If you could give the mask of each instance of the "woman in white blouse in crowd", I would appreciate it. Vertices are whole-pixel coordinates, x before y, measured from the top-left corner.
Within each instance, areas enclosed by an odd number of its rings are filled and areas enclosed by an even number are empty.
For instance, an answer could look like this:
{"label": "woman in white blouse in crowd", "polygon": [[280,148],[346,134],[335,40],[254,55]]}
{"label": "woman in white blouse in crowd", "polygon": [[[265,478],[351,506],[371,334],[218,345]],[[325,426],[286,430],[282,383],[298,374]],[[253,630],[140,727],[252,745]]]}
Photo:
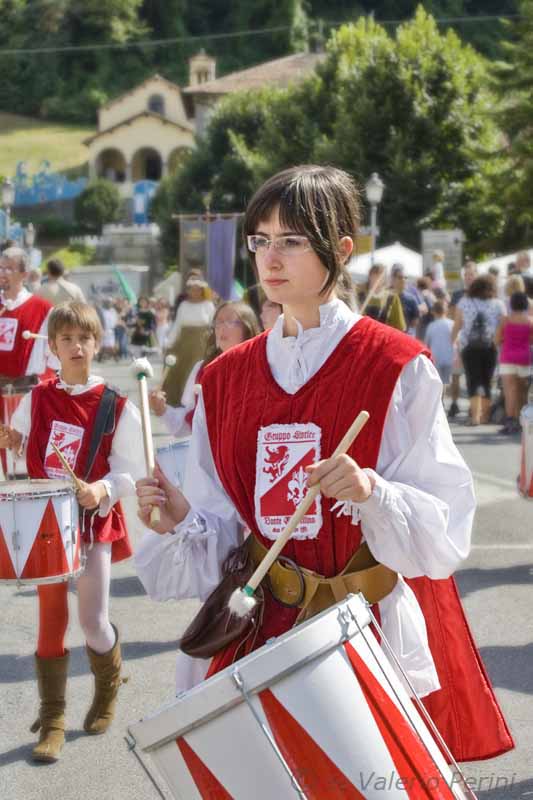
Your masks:
{"label": "woman in white blouse in crowd", "polygon": [[163,386],[169,404],[175,406],[179,405],[187,379],[193,366],[202,356],[210,326],[215,312],[215,307],[209,296],[209,288],[207,283],[203,278],[196,276],[190,276],[185,285],[186,297],[179,305],[174,322],[167,335],[167,345],[168,351],[176,356],[176,364],[168,370]]}
{"label": "woman in white blouse in crowd", "polygon": [[214,317],[211,331],[206,345],[204,358],[194,365],[187,380],[181,399],[181,404],[177,407],[167,404],[165,392],[161,390],[152,391],[149,396],[150,408],[155,415],[161,417],[169,433],[176,437],[188,437],[191,433],[192,417],[195,408],[202,369],[219,355],[234,346],[258,334],[259,326],[255,313],[251,307],[240,301],[227,301],[218,307]]}

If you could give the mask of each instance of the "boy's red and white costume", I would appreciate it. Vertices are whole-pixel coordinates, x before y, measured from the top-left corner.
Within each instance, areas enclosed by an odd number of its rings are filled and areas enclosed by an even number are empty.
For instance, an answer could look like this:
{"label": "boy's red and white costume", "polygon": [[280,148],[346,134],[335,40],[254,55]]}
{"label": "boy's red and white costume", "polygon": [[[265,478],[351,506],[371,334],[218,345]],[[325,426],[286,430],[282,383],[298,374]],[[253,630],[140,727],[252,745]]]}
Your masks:
{"label": "boy's red and white costume", "polygon": [[53,306],[50,302],[29,292],[23,288],[14,300],[5,299],[0,316],[0,375],[17,378],[29,375],[43,375],[48,367],[55,369],[60,365],[50,353],[46,339],[24,339],[21,334],[26,330],[47,337],[48,317]]}
{"label": "boy's red and white costume", "polygon": [[[202,393],[195,413],[185,492],[192,509],[173,535],[147,534],[135,559],[147,592],[157,599],[207,596],[220,579],[220,564],[230,548],[238,543],[239,525],[246,524],[267,548],[279,534],[304,491],[305,465],[329,456],[361,408],[370,411],[370,420],[350,452],[360,466],[370,471],[375,480],[374,492],[365,503],[337,502],[320,497],[282,552],[302,566],[329,577],[339,573],[364,539],[375,558],[401,575],[395,589],[378,604],[382,629],[457,760],[488,758],[511,748],[513,743],[469,631],[451,574],[468,553],[475,504],[471,475],[452,440],[441,402],[442,385],[435,369],[417,341],[350,311],[341,301],[334,300],[320,307],[321,327],[303,331],[299,325],[297,337],[283,337],[283,316],[270,332],[233,348],[206,368],[202,377]],[[267,593],[264,620],[256,645],[291,628],[297,612],[280,605]],[[209,664],[180,655],[178,663],[178,689],[186,689],[205,675]],[[210,670],[227,665],[232,653],[218,655]]]}
{"label": "boy's red and white costume", "polygon": [[[33,388],[31,393],[25,396],[12,417],[12,426],[27,438],[26,458],[28,473],[31,478],[69,478],[51,446],[52,442],[60,449],[78,477],[85,479],[85,470],[92,429],[104,387],[104,380],[92,375],[85,386],[69,387],[59,378],[44,382]],[[135,494],[134,480],[142,476],[143,470],[138,454],[138,443],[141,429],[138,411],[125,397],[117,396],[114,431],[104,435],[87,480],[88,484],[102,479],[106,487],[107,498],[102,501],[97,513],[88,512],[83,515],[84,522],[82,538],[87,545],[92,542],[112,544],[112,561],[118,561],[131,556],[132,551],[118,498]]]}

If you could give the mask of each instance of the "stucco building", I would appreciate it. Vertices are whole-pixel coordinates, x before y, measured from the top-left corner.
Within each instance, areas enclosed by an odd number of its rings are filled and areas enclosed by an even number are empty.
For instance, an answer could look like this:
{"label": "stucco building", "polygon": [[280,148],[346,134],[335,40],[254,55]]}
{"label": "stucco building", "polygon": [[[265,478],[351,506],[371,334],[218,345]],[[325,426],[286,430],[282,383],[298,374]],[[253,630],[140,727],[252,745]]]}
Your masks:
{"label": "stucco building", "polygon": [[158,75],[149,78],[126,93],[99,108],[98,131],[84,142],[89,147],[89,175],[91,179],[102,177],[115,181],[125,199],[132,196],[134,184],[140,181],[158,181],[172,170],[195,144],[195,135],[203,136],[210,116],[219,100],[228,93],[273,85],[284,87],[308,76],[324,56],[318,53],[300,53],[260,64],[254,67],[216,78],[216,60],[202,51],[189,60],[189,86],[182,88]]}

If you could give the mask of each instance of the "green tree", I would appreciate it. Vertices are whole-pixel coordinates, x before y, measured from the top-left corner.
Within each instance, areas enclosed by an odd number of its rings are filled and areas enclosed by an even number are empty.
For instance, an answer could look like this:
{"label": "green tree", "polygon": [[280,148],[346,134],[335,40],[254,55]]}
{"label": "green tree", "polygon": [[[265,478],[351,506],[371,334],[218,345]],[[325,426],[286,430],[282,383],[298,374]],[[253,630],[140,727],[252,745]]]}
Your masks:
{"label": "green tree", "polygon": [[503,198],[506,214],[505,243],[514,248],[520,246],[533,243],[533,200],[531,188],[533,184],[533,97],[531,88],[533,84],[533,0],[522,0],[520,7],[521,20],[508,26],[509,38],[503,45],[506,60],[495,65],[494,69],[495,83],[500,99],[496,117],[505,135],[504,151],[507,156],[507,168],[496,186],[498,196]]}
{"label": "green tree", "polygon": [[105,179],[99,179],[91,183],[75,200],[75,216],[78,223],[89,230],[99,232],[103,224],[117,222],[120,218],[122,203],[119,191],[115,184]]}
{"label": "green tree", "polygon": [[233,208],[243,208],[255,188],[266,176],[290,164],[315,161],[336,164],[353,174],[362,186],[372,171],[378,171],[387,185],[380,211],[380,225],[385,241],[401,240],[418,247],[420,230],[425,227],[463,227],[472,249],[490,249],[501,232],[503,215],[492,188],[502,170],[502,159],[495,154],[499,134],[489,114],[494,98],[487,88],[487,62],[471,48],[463,45],[453,32],[440,33],[432,17],[419,8],[415,19],[399,27],[394,37],[369,18],[341,28],[329,39],[326,62],[304,83],[285,90],[265,91],[260,95],[235,95],[221,104],[210,125],[207,136],[173,180],[172,210],[201,210],[198,191],[213,191],[213,207],[222,210],[225,192],[232,192],[237,204]]}
{"label": "green tree", "polygon": [[502,228],[499,210],[489,199],[494,176],[502,166],[497,159],[490,160],[485,156],[496,147],[497,131],[488,116],[494,97],[486,90],[487,64],[472,48],[463,45],[454,32],[440,33],[432,17],[419,7],[415,19],[400,26],[393,40],[379,24],[366,20],[341,29],[332,37],[323,74],[324,105],[330,99],[327,112],[333,119],[331,131],[316,151],[320,160],[332,160],[352,172],[363,182],[372,171],[379,171],[387,186],[380,212],[381,227],[392,241],[396,238],[418,244],[419,229],[429,226],[463,227],[472,242],[487,243]]}

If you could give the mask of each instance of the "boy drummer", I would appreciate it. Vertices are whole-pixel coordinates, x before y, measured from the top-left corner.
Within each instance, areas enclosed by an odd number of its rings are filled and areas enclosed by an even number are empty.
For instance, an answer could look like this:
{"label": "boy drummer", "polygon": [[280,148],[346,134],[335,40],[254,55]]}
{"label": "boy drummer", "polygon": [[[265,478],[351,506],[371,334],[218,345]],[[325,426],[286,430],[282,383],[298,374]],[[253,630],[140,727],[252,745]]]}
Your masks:
{"label": "boy drummer", "polygon": [[[107,387],[102,378],[90,374],[92,363],[103,335],[95,309],[82,303],[74,302],[56,306],[49,318],[48,331],[50,348],[62,364],[59,376],[35,387],[22,401],[12,419],[12,427],[0,428],[0,446],[18,449],[26,442],[27,469],[30,478],[50,479],[67,478],[67,473],[52,447],[56,445],[81,481],[82,487],[76,494],[81,510],[81,533],[87,556],[85,571],[77,582],[78,610],[80,623],[85,635],[90,666],[95,678],[95,697],[83,725],[88,734],[104,734],[112,721],[120,681],[121,655],[118,632],[108,619],[111,562],[128,558],[132,552],[119,498],[134,493],[134,479],[143,474],[137,443],[142,435],[138,410],[126,399]],[[38,718],[32,727],[33,733],[40,729],[39,742],[33,751],[35,761],[56,762],[64,742],[65,694],[69,654],[63,645],[68,622],[67,582],[38,586],[39,608],[39,634],[35,660],[41,704]]]}

